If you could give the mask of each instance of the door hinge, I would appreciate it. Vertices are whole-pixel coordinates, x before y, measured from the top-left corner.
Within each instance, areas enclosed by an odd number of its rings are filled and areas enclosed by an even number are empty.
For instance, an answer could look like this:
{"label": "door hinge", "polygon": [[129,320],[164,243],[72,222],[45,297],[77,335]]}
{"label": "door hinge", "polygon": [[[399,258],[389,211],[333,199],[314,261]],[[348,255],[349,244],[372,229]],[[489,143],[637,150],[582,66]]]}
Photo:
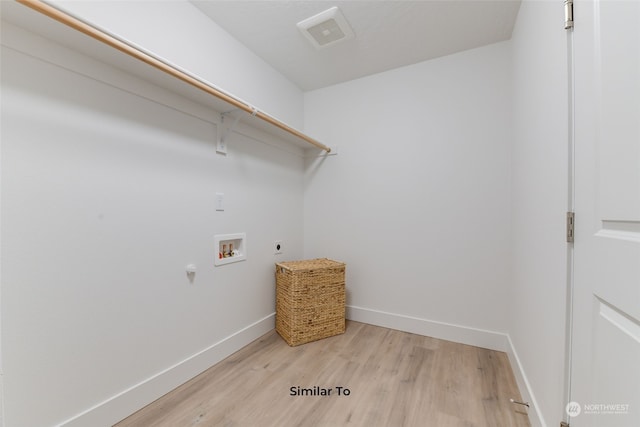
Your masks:
{"label": "door hinge", "polygon": [[571,29],[574,27],[573,6],[573,0],[565,0],[564,2],[565,18],[565,29]]}
{"label": "door hinge", "polygon": [[567,212],[566,217],[566,240],[569,244],[574,242],[574,233],[575,217],[575,213],[573,212]]}

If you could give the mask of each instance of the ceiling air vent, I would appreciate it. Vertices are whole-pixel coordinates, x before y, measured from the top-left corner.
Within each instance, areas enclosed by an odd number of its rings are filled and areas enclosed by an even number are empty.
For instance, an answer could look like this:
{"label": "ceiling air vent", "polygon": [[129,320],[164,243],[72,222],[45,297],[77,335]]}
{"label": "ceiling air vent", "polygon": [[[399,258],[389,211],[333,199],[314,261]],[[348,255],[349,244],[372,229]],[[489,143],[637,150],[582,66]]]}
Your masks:
{"label": "ceiling air vent", "polygon": [[297,26],[305,37],[318,49],[325,48],[340,42],[354,37],[353,31],[340,11],[337,6],[329,9],[302,21],[297,24]]}

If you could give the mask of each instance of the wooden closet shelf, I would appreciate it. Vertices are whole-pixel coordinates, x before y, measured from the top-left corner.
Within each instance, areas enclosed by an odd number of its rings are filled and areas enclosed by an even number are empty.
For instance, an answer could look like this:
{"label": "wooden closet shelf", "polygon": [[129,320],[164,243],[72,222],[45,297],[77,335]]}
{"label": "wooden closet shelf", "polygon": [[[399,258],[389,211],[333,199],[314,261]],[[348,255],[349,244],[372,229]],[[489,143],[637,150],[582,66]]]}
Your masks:
{"label": "wooden closet shelf", "polygon": [[249,113],[250,117],[256,119],[250,123],[255,126],[271,132],[275,130],[277,134],[290,142],[310,144],[328,153],[332,150],[327,146],[243,101],[233,96],[178,67],[163,60],[109,33],[40,0],[15,0],[32,9],[104,44],[158,70],[174,79],[181,81],[214,99],[213,107],[220,112],[231,109],[238,109]]}

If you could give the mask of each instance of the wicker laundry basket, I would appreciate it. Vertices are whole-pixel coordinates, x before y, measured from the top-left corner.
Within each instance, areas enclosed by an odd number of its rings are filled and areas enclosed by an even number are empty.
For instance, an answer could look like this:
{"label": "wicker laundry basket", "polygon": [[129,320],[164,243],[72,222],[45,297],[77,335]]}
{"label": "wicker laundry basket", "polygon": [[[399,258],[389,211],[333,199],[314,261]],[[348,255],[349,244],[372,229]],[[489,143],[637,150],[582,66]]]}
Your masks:
{"label": "wicker laundry basket", "polygon": [[276,263],[276,330],[290,346],[294,346],[340,334],[345,332],[345,264],[340,262],[327,259],[314,259],[308,260]]}

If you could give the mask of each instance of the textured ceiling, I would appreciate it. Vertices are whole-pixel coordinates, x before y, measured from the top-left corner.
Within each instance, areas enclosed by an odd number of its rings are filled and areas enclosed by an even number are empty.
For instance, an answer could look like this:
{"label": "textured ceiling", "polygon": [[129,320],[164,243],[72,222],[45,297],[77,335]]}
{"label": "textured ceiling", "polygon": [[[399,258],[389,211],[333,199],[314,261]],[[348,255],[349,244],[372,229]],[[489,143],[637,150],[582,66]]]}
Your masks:
{"label": "textured ceiling", "polygon": [[[510,39],[521,0],[442,0],[402,1],[396,0],[360,1],[234,1],[192,0],[192,3],[233,36],[302,89],[308,91],[395,68]],[[327,9],[337,5],[355,32],[355,38],[321,50],[316,50],[297,29],[296,23]]]}

